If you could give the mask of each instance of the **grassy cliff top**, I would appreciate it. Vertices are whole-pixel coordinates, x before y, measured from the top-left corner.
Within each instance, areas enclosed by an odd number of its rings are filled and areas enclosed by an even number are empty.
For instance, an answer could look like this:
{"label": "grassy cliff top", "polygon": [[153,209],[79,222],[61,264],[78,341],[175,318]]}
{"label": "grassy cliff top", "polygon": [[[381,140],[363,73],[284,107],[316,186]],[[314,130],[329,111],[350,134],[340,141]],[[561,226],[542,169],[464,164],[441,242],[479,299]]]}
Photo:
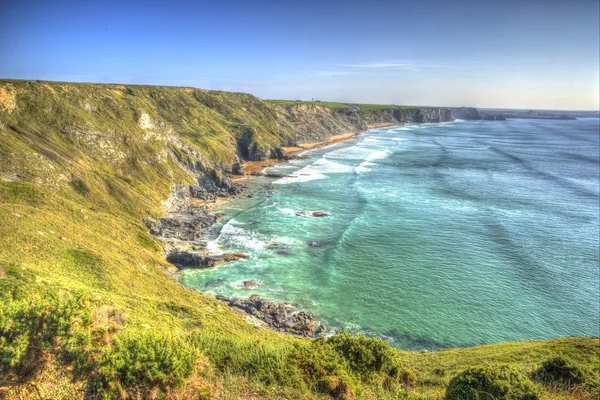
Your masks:
{"label": "grassy cliff top", "polygon": [[265,102],[282,106],[306,105],[310,105],[326,107],[334,109],[352,109],[371,110],[394,109],[408,109],[429,108],[427,107],[420,106],[398,105],[367,104],[353,103],[345,103],[321,101],[305,101],[295,100],[297,101],[289,100],[265,100]]}

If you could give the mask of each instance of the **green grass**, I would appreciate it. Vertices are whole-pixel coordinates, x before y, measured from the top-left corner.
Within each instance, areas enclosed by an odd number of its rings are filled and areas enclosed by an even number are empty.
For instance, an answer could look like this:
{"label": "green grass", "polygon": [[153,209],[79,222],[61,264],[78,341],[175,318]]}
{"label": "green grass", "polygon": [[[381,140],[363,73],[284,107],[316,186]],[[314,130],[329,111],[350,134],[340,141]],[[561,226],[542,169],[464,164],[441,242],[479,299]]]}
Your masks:
{"label": "green grass", "polygon": [[[172,398],[332,398],[408,398],[441,399],[451,378],[467,368],[485,364],[508,365],[529,376],[549,359],[561,357],[588,374],[591,382],[600,380],[600,371],[595,363],[600,355],[598,338],[568,338],[537,342],[507,343],[428,353],[412,353],[395,350],[382,341],[341,335],[331,340],[310,341],[255,327],[247,323],[242,315],[210,297],[183,287],[162,272],[167,265],[158,242],[148,234],[142,219],[161,215],[160,205],[174,184],[193,181],[187,164],[199,162],[210,172],[221,173],[235,158],[236,135],[249,132],[251,141],[266,149],[293,137],[292,129],[279,124],[274,107],[249,95],[181,88],[12,81],[1,81],[0,86],[0,270],[0,345],[2,376],[10,381],[0,384],[0,397],[21,398],[41,397],[56,398],[82,398],[85,390],[94,390],[97,396],[126,394],[132,397],[161,392]],[[540,385],[540,390],[548,399],[593,399],[591,386],[559,389]],[[143,112],[148,115],[155,128],[145,130],[137,124]],[[82,137],[72,131],[93,133]],[[13,109],[10,100],[13,94],[17,104]]]}
{"label": "green grass", "polygon": [[354,109],[371,111],[389,109],[411,109],[426,108],[428,107],[416,106],[385,105],[379,104],[370,104],[348,103],[344,103],[320,101],[303,101],[281,100],[265,100],[265,102],[272,104],[283,106],[308,105],[320,106],[335,109]]}

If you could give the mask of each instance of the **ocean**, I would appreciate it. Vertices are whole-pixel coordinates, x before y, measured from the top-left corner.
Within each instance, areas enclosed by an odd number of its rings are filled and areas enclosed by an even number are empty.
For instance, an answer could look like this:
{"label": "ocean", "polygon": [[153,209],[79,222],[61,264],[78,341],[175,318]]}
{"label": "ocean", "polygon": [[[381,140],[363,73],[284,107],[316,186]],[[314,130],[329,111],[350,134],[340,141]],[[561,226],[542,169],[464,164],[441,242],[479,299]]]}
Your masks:
{"label": "ocean", "polygon": [[[306,153],[311,158],[279,164],[267,172],[291,175],[280,178],[259,177],[249,181],[248,195],[224,204],[219,211],[225,218],[207,233],[212,250],[249,252],[253,257],[203,270],[184,270],[179,277],[184,284],[201,291],[236,297],[258,294],[313,313],[332,331],[345,330],[388,340],[396,347],[409,350],[427,350],[508,341],[543,339],[574,335],[599,335],[600,268],[599,245],[599,119],[557,120],[514,120],[502,121],[456,121],[451,123],[408,125],[374,129],[350,141]],[[251,290],[244,289],[243,280],[256,279],[262,286]],[[319,211],[331,214],[323,218],[295,213]]]}

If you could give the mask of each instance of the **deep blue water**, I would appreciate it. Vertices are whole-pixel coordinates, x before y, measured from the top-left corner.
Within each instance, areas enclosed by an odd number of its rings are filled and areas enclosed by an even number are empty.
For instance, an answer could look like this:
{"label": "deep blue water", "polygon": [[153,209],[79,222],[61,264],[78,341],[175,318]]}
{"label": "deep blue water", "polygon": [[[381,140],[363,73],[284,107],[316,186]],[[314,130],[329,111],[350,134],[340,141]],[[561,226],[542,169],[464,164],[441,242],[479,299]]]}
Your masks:
{"label": "deep blue water", "polygon": [[[373,130],[349,142],[311,152],[309,160],[297,160],[271,168],[271,172],[292,174],[296,177],[275,179],[259,178],[253,182],[255,197],[232,201],[223,207],[225,219],[212,246],[224,251],[236,250],[252,253],[252,259],[230,263],[208,270],[187,270],[181,278],[184,283],[199,290],[232,296],[247,296],[254,292],[276,300],[290,302],[315,314],[333,329],[345,329],[388,339],[397,347],[408,349],[430,349],[517,340],[541,339],[572,335],[599,335],[599,139],[598,118],[569,121],[527,120],[455,122],[451,123],[401,126]],[[328,218],[296,216],[295,211],[317,211],[332,213]],[[243,279],[259,279],[263,286],[251,291],[241,288]]]}

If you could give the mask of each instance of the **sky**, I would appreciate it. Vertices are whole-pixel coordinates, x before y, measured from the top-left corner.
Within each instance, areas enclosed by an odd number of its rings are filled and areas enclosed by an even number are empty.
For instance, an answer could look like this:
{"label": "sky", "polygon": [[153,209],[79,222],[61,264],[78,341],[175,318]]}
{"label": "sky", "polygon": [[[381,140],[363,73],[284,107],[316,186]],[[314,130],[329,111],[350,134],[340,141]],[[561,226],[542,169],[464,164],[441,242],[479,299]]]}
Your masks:
{"label": "sky", "polygon": [[254,0],[186,1],[0,0],[0,78],[187,86],[219,90],[248,92],[264,99],[314,100],[381,104],[595,110],[599,109],[599,0],[522,0],[370,1]]}

